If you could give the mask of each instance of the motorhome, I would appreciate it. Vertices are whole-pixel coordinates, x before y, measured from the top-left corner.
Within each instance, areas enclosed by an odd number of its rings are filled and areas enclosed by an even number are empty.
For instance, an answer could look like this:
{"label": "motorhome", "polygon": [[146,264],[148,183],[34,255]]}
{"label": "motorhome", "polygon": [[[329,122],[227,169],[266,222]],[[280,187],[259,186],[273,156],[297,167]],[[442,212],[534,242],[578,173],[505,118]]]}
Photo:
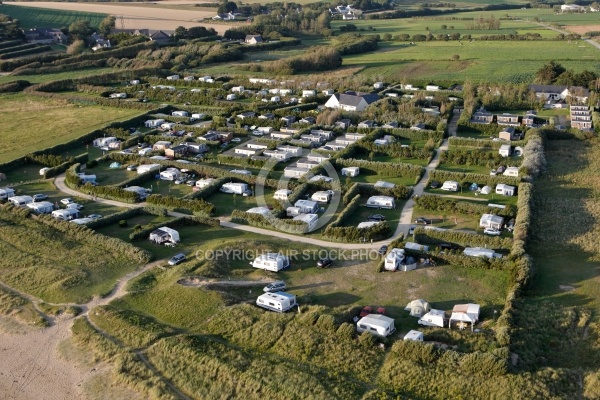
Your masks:
{"label": "motorhome", "polygon": [[258,297],[256,301],[257,306],[273,311],[278,312],[285,312],[291,309],[297,305],[296,300],[296,296],[292,294],[284,292],[276,292],[272,293],[265,293]]}
{"label": "motorhome", "polygon": [[460,186],[459,182],[453,181],[445,181],[442,186],[441,189],[441,190],[452,191],[456,192],[459,190]]}
{"label": "motorhome", "polygon": [[79,210],[75,209],[62,209],[58,210],[52,211],[51,216],[59,220],[65,221],[69,221],[75,219],[79,217]]}
{"label": "motorhome", "polygon": [[30,196],[22,195],[24,196],[13,196],[8,198],[8,202],[12,203],[14,206],[19,207],[24,207],[28,205],[29,204],[33,203],[33,198]]}
{"label": "motorhome", "polygon": [[382,337],[386,337],[390,335],[395,331],[394,320],[391,318],[378,314],[370,314],[360,319],[357,323],[357,331],[360,333],[365,332],[369,332],[376,336]]}
{"label": "motorhome", "polygon": [[226,183],[221,187],[220,191],[224,193],[233,194],[243,194],[249,192],[248,186],[249,185],[245,183],[229,182],[230,183]]}
{"label": "motorhome", "polygon": [[278,189],[274,194],[273,198],[276,200],[288,200],[288,196],[292,193],[292,191],[288,189]]}
{"label": "motorhome", "polygon": [[174,181],[178,179],[181,175],[181,171],[179,169],[175,168],[168,168],[164,171],[160,172],[160,179],[163,180]]}
{"label": "motorhome", "polygon": [[293,220],[303,222],[307,224],[307,231],[309,232],[315,229],[316,226],[319,218],[317,214],[301,214],[294,217]]}
{"label": "motorhome", "polygon": [[435,327],[444,327],[446,319],[445,312],[442,310],[431,309],[431,310],[418,320],[418,324],[426,326]]}
{"label": "motorhome", "polygon": [[395,201],[393,197],[387,196],[372,196],[368,198],[366,205],[368,207],[381,209],[382,208],[391,209],[395,208]]}
{"label": "motorhome", "polygon": [[254,261],[250,263],[254,268],[263,269],[268,271],[277,272],[290,266],[289,258],[279,253],[265,253],[267,254],[262,254],[254,259]]}

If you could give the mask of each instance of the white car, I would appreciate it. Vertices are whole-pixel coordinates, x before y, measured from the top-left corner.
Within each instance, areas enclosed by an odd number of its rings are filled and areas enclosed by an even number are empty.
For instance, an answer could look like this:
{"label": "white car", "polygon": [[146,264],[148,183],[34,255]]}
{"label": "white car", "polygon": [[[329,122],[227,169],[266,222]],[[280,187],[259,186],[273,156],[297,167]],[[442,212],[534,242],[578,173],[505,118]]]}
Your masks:
{"label": "white car", "polygon": [[497,229],[493,228],[485,228],[484,230],[484,234],[492,236],[499,236],[501,235],[501,231]]}
{"label": "white car", "polygon": [[72,202],[65,207],[68,209],[75,209],[79,210],[83,209],[84,206],[80,204]]}
{"label": "white car", "polygon": [[235,137],[237,138],[234,138],[230,141],[235,142],[241,142],[241,138]]}
{"label": "white car", "polygon": [[73,203],[73,200],[70,198],[63,198],[65,199],[61,199],[60,202],[61,204],[66,205]]}

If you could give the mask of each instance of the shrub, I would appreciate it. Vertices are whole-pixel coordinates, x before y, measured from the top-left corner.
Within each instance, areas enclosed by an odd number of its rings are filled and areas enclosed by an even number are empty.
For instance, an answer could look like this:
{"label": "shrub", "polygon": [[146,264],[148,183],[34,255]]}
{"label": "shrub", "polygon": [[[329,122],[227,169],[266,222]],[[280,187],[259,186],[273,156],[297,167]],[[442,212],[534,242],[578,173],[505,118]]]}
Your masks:
{"label": "shrub", "polygon": [[127,227],[128,225],[128,224],[127,220],[120,220],[119,222],[119,226],[123,228]]}

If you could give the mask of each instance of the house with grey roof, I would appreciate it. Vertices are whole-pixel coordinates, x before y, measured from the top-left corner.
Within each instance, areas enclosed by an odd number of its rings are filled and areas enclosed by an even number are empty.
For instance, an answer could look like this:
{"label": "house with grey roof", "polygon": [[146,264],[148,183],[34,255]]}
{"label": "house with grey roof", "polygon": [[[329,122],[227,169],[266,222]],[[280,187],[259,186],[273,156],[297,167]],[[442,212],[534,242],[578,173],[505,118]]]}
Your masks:
{"label": "house with grey roof", "polygon": [[337,93],[331,96],[325,104],[326,108],[341,109],[347,111],[362,111],[369,105],[380,99],[379,96],[375,93],[351,92],[341,93]]}

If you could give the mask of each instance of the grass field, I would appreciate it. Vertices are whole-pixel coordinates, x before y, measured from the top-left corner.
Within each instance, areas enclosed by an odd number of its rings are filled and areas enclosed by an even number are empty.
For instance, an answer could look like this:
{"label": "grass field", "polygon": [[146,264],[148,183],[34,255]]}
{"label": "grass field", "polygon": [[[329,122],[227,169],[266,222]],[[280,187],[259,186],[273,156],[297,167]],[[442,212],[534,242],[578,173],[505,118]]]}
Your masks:
{"label": "grass field", "polygon": [[68,28],[70,24],[78,20],[85,20],[89,21],[91,26],[97,27],[102,20],[108,15],[106,14],[85,12],[64,10],[52,10],[43,8],[31,7],[23,7],[12,5],[0,4],[0,13],[8,15],[15,19],[19,19],[20,27],[26,29],[38,27],[63,28]]}
{"label": "grass field", "polygon": [[0,84],[18,80],[26,80],[32,83],[42,83],[57,80],[72,79],[94,75],[110,72],[115,70],[111,68],[92,68],[73,71],[53,73],[29,75],[4,75],[0,76]]}
{"label": "grass field", "polygon": [[100,128],[109,122],[128,119],[141,113],[137,110],[118,109],[102,106],[77,106],[58,99],[50,99],[40,98],[24,94],[0,95],[0,112],[11,117],[4,119],[3,132],[0,136],[0,146],[3,150],[0,155],[0,162],[5,162],[22,156],[32,151],[46,148],[78,137],[90,131]]}

